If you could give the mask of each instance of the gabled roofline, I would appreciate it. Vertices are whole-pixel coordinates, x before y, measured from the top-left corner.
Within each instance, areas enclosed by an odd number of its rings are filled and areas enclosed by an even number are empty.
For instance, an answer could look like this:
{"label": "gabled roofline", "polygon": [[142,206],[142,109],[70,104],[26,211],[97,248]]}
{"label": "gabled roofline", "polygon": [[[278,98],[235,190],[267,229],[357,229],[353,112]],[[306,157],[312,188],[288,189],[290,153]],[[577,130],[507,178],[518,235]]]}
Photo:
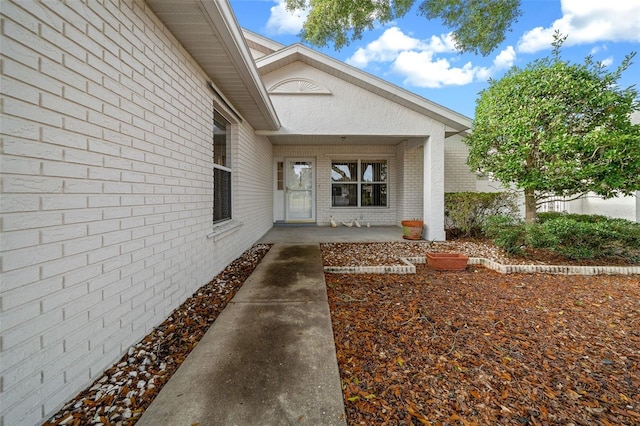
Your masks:
{"label": "gabled roofline", "polygon": [[299,61],[329,73],[348,82],[399,104],[414,111],[442,122],[448,127],[447,136],[468,131],[472,126],[472,119],[443,106],[361,70],[316,51],[298,43],[258,59],[255,61],[260,73],[264,75],[294,62]]}
{"label": "gabled roofline", "polygon": [[245,28],[242,28],[242,32],[246,41],[248,46],[265,54],[268,55],[285,48],[285,45],[279,43],[275,41],[260,35]]}

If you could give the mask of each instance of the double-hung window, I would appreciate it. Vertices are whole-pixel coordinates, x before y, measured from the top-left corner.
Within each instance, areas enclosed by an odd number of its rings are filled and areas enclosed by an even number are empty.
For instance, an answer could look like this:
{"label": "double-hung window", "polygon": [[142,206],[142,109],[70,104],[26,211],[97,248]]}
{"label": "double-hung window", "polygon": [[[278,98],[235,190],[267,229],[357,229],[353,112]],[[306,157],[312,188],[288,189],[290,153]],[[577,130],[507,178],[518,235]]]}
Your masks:
{"label": "double-hung window", "polygon": [[388,187],[387,178],[387,160],[348,160],[346,161],[332,161],[332,169],[331,173],[332,187],[332,207],[386,207],[388,202],[387,197],[387,191]]}
{"label": "double-hung window", "polygon": [[230,160],[231,126],[229,122],[216,111],[214,109],[214,130],[213,155],[213,223],[216,223],[231,219],[231,165]]}

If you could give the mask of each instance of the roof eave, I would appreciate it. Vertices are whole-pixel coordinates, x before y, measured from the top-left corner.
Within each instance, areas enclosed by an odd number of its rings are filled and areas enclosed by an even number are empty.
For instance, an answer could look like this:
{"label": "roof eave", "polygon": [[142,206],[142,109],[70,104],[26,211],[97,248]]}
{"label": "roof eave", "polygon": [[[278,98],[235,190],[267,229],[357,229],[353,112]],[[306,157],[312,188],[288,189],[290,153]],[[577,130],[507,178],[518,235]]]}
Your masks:
{"label": "roof eave", "polygon": [[247,122],[255,129],[266,130],[277,130],[280,126],[279,120],[248,47],[230,6],[228,0],[145,0],[150,8],[197,63],[207,76],[223,93]]}
{"label": "roof eave", "polygon": [[266,119],[270,130],[276,130],[280,128],[280,122],[274,107],[264,86],[260,75],[249,50],[245,42],[239,25],[227,0],[198,0],[202,6],[202,10],[207,13],[210,19],[228,51],[246,85]]}

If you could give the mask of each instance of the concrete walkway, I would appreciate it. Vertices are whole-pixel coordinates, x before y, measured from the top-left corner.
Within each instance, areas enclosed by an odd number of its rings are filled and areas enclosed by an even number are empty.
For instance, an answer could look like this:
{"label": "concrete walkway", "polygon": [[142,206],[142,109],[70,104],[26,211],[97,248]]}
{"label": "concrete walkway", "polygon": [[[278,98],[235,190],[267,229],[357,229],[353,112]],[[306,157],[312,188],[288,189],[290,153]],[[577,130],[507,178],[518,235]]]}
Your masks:
{"label": "concrete walkway", "polygon": [[291,245],[276,243],[175,374],[165,386],[138,422],[137,426],[158,425],[346,425],[345,415],[320,251],[318,244],[299,244]]}

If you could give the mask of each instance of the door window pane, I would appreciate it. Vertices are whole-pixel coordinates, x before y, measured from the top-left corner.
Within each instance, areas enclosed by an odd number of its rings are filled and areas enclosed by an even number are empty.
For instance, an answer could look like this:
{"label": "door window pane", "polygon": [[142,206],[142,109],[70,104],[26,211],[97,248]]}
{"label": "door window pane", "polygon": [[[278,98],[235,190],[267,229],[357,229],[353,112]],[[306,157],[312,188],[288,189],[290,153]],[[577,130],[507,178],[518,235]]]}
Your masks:
{"label": "door window pane", "polygon": [[287,160],[286,186],[286,197],[287,219],[292,220],[308,221],[314,219],[314,173],[312,161],[297,161]]}
{"label": "door window pane", "polygon": [[313,181],[312,169],[312,165],[307,162],[296,162],[291,164],[291,171],[288,184],[290,190],[311,190]]}
{"label": "door window pane", "polygon": [[284,167],[283,162],[277,162],[277,190],[284,190]]}

